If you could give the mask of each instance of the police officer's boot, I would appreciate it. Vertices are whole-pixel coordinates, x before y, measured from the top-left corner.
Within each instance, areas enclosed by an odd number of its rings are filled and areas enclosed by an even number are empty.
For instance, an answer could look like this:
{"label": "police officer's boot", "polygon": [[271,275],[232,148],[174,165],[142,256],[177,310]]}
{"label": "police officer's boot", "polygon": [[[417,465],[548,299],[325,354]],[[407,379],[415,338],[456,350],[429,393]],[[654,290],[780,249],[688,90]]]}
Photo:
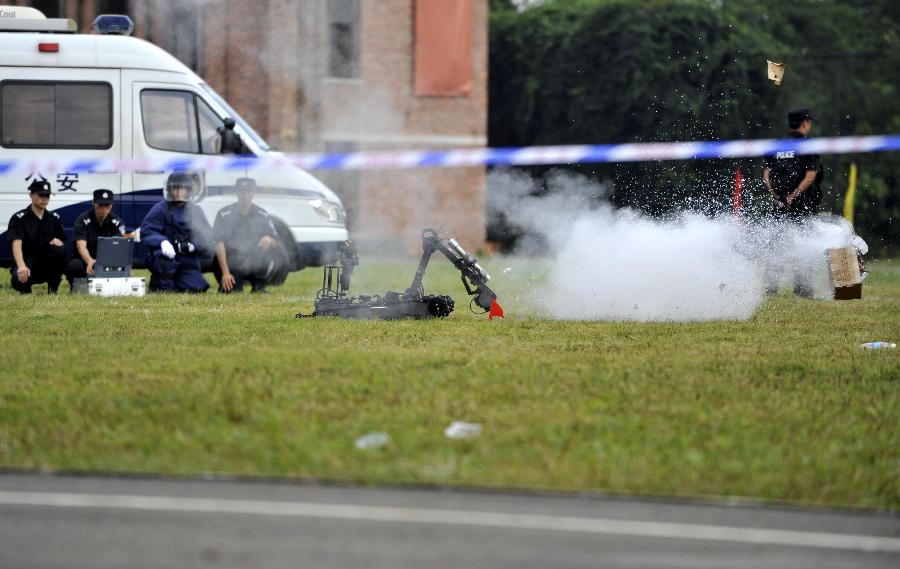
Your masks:
{"label": "police officer's boot", "polygon": [[795,282],[793,290],[794,294],[802,298],[814,298],[813,290],[811,286],[806,280],[800,280]]}

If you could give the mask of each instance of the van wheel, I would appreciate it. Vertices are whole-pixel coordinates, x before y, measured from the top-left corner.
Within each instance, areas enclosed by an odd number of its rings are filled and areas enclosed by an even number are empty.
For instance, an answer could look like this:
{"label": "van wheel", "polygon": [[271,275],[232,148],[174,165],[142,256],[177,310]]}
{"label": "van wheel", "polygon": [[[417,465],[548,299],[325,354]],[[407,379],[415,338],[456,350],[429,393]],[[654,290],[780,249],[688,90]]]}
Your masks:
{"label": "van wheel", "polygon": [[299,271],[307,266],[302,257],[299,244],[293,239],[293,235],[286,223],[277,217],[269,216],[278,234],[280,243],[283,247],[288,257],[288,263],[289,271]]}

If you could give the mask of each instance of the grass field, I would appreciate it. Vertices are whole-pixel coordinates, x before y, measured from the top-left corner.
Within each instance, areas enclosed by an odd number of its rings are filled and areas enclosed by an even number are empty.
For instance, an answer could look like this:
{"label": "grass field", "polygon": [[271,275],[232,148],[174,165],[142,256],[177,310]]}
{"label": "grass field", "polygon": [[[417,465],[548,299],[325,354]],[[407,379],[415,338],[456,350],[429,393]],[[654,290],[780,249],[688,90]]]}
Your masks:
{"label": "grass field", "polygon": [[[321,478],[369,483],[424,483],[678,495],[727,495],[806,503],[895,509],[900,507],[900,354],[897,350],[863,351],[860,342],[900,339],[900,262],[874,264],[861,301],[821,303],[783,295],[768,300],[750,321],[667,323],[563,322],[521,316],[522,306],[516,299],[528,282],[501,276],[500,269],[511,264],[511,277],[527,273],[519,261],[496,258],[485,261],[509,318],[492,321],[469,313],[457,273],[446,263],[435,262],[426,279],[427,291],[455,295],[458,309],[447,321],[365,322],[293,318],[297,311],[309,312],[322,275],[317,268],[293,274],[286,285],[268,295],[149,296],[141,299],[17,296],[4,281],[0,297],[0,466],[5,468]],[[393,261],[377,271],[365,259],[353,289],[365,292],[403,289],[414,271],[415,260]],[[482,436],[464,441],[446,439],[441,431],[454,419],[482,423]],[[361,452],[354,447],[355,438],[375,430],[391,434],[389,446]]]}

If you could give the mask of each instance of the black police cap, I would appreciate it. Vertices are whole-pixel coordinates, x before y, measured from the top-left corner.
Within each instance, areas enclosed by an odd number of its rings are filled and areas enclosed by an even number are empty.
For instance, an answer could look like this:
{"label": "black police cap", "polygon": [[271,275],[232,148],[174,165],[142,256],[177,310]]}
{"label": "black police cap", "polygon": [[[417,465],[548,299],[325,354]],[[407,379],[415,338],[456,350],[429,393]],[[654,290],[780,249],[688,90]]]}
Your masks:
{"label": "black police cap", "polygon": [[788,114],[788,120],[789,126],[793,127],[798,126],[805,120],[815,120],[808,108],[800,108],[790,111]]}
{"label": "black police cap", "polygon": [[36,179],[31,182],[28,188],[29,192],[44,196],[49,196],[51,193],[51,186],[46,180]]}
{"label": "black police cap", "polygon": [[93,192],[93,203],[100,205],[113,205],[114,196],[113,192],[107,189],[98,189]]}
{"label": "black police cap", "polygon": [[255,192],[257,189],[257,184],[254,178],[238,178],[235,183],[235,187],[236,191],[246,191]]}

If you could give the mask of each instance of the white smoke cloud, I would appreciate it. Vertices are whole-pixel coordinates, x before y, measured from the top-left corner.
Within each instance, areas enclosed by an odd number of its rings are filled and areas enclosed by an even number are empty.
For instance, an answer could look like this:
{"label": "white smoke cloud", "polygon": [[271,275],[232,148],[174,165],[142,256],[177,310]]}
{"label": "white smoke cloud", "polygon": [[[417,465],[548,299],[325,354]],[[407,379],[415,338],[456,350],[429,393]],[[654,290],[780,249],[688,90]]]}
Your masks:
{"label": "white smoke cloud", "polygon": [[504,212],[510,223],[539,237],[550,262],[548,275],[533,291],[530,310],[553,318],[586,320],[691,321],[750,318],[766,297],[767,288],[778,288],[800,282],[817,298],[830,299],[832,292],[825,252],[830,247],[848,246],[852,233],[850,226],[838,218],[816,218],[802,225],[746,223],[727,217],[711,218],[687,212],[667,220],[656,220],[629,209],[616,210],[597,196],[605,195],[606,187],[571,174],[559,173],[548,177],[546,196],[534,197],[535,183],[523,173],[493,171],[488,180],[488,199],[491,209]]}

